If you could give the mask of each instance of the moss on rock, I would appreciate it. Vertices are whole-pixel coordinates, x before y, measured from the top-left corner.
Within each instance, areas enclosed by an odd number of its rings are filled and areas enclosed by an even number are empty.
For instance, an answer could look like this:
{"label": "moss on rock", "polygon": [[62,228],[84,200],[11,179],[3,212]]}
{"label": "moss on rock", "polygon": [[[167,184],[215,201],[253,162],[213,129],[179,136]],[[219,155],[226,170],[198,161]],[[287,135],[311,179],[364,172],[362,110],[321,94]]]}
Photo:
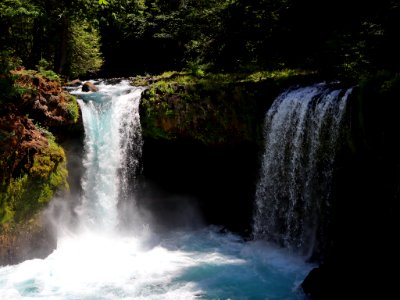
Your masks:
{"label": "moss on rock", "polygon": [[157,77],[135,77],[132,83],[149,86],[143,93],[140,108],[142,126],[144,136],[150,138],[171,140],[182,139],[188,139],[195,140],[204,144],[234,144],[260,141],[262,126],[265,111],[280,91],[292,84],[311,79],[315,80],[314,74],[297,71],[290,71],[286,70],[279,72],[260,72],[249,74],[209,74],[199,77],[184,73],[172,72],[165,73]]}
{"label": "moss on rock", "polygon": [[48,204],[57,192],[69,190],[67,180],[68,175],[66,158],[63,148],[57,144],[56,139],[48,128],[60,130],[75,126],[80,116],[79,108],[75,98],[63,91],[60,82],[56,79],[50,79],[35,71],[23,70],[13,71],[11,76],[14,94],[0,102],[0,249],[0,263],[14,263],[23,259],[37,257],[33,249],[42,248],[34,240],[40,240],[42,245],[51,244],[51,238],[45,233],[50,230],[41,220],[42,209]]}
{"label": "moss on rock", "polygon": [[[68,189],[67,178],[66,160],[64,151],[55,141],[53,136],[49,133],[43,133],[35,127],[30,129],[30,135],[25,137],[20,137],[21,143],[12,148],[3,143],[1,147],[5,150],[0,156],[2,167],[9,172],[3,172],[1,179],[0,192],[0,224],[11,222],[17,223],[29,218],[52,199],[53,195],[59,188]],[[35,148],[27,146],[26,139],[32,139],[36,136],[39,137]],[[4,166],[10,162],[14,162],[13,166]]]}

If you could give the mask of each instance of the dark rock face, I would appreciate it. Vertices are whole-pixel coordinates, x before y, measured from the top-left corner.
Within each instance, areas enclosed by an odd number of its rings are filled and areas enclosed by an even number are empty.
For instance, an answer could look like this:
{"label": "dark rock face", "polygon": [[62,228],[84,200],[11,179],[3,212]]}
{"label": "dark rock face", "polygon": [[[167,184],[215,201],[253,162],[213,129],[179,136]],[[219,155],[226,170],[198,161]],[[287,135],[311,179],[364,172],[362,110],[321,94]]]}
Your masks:
{"label": "dark rock face", "polygon": [[29,223],[21,224],[17,227],[12,227],[4,226],[0,235],[0,266],[3,265],[14,264],[28,259],[41,258],[47,257],[56,247],[56,241],[54,233],[51,226],[45,222],[40,213],[39,212]]}
{"label": "dark rock face", "polygon": [[322,299],[324,294],[332,294],[332,289],[328,287],[330,282],[332,282],[329,277],[330,277],[330,272],[324,272],[325,269],[319,267],[311,270],[307,276],[302,283],[301,286],[305,294],[314,299]]}
{"label": "dark rock face", "polygon": [[82,91],[85,92],[96,92],[98,91],[98,87],[97,87],[91,82],[85,82],[82,87]]}
{"label": "dark rock face", "polygon": [[[169,89],[155,88],[144,91],[140,105],[140,112],[144,138],[143,155],[143,176],[165,194],[182,197],[189,195],[194,198],[204,222],[223,226],[227,229],[249,236],[251,232],[251,224],[256,180],[259,168],[260,144],[258,140],[262,126],[265,108],[271,104],[277,90],[272,82],[259,84],[217,85],[206,89],[202,86],[188,86],[172,83]],[[151,195],[151,189],[143,188],[139,201],[143,206],[151,206],[149,210],[159,207],[157,196]]]}
{"label": "dark rock face", "polygon": [[400,94],[400,85],[390,85],[386,82],[371,82],[355,90],[348,107],[348,142],[339,154],[335,173],[333,193],[334,198],[330,244],[321,266],[309,274],[302,284],[303,289],[313,300],[350,298],[354,299],[367,298],[377,294],[379,299],[390,299],[395,287],[393,277],[389,275],[388,270],[398,258],[394,245],[399,227],[396,205],[400,197],[400,166],[398,137],[400,132],[400,125],[398,114],[400,110],[398,98]]}
{"label": "dark rock face", "polygon": [[[192,140],[168,141],[145,138],[143,149],[143,174],[153,185],[148,189],[146,185],[140,189],[139,204],[151,209],[158,206],[163,197],[157,200],[157,196],[151,193],[160,193],[182,197],[189,195],[197,200],[199,211],[206,223],[224,226],[228,229],[245,235],[249,235],[253,207],[254,187],[256,179],[258,159],[257,148],[254,144],[248,144],[208,146]],[[162,218],[162,211],[159,217]]]}

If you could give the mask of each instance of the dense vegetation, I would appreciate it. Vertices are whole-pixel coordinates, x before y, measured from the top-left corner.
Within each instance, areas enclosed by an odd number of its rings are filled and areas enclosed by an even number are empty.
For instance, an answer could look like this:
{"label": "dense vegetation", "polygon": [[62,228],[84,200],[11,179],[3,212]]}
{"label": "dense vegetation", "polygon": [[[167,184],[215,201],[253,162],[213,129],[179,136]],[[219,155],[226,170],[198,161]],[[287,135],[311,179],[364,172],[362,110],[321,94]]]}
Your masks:
{"label": "dense vegetation", "polygon": [[[223,72],[291,68],[302,68],[355,77],[384,69],[395,73],[400,68],[399,49],[396,40],[400,32],[400,4],[394,0],[385,0],[365,2],[360,0],[323,2],[312,0],[224,0],[220,1],[212,0],[113,0],[107,1],[85,0],[4,0],[0,5],[0,53],[3,61],[13,62],[35,69],[40,60],[45,60],[53,71],[71,77],[87,75],[93,76],[95,72],[103,71],[99,75],[114,76],[150,73],[160,73],[166,70],[216,71]],[[5,72],[3,63],[0,71]]]}

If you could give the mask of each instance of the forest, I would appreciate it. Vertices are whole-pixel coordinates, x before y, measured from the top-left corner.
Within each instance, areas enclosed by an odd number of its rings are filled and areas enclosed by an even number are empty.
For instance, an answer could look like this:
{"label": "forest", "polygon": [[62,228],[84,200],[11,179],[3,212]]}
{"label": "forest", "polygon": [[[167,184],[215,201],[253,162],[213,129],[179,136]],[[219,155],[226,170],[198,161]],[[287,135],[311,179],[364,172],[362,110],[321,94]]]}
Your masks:
{"label": "forest", "polygon": [[397,73],[400,67],[398,38],[400,27],[400,4],[397,0],[364,1],[358,0],[348,1],[340,0],[327,2],[312,0],[158,0],[154,1],[138,0],[61,0],[4,0],[0,5],[0,74],[19,66],[29,69],[39,69],[52,71],[64,78],[133,76],[139,74],[154,74],[169,70],[219,73],[285,69],[299,69],[315,71],[330,76],[357,80],[366,75],[381,72]]}

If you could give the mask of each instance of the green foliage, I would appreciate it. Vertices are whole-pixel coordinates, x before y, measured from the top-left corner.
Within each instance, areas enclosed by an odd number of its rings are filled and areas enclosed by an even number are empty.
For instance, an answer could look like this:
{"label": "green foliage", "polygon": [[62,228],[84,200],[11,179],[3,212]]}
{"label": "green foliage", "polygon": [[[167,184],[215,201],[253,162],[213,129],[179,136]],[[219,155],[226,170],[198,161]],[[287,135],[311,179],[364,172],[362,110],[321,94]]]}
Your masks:
{"label": "green foliage", "polygon": [[76,77],[90,73],[94,73],[98,71],[101,67],[103,63],[103,59],[101,55],[100,48],[100,37],[98,31],[87,22],[83,21],[84,22],[75,22],[72,26],[71,30],[72,30],[71,50],[69,59],[71,64],[70,69],[70,74],[72,77]]}
{"label": "green foliage", "polygon": [[67,108],[68,113],[71,120],[75,123],[78,121],[79,115],[79,106],[77,102],[76,97],[70,95],[68,99]]}
{"label": "green foliage", "polygon": [[18,92],[13,85],[13,79],[10,73],[10,71],[14,69],[22,63],[21,59],[14,54],[14,51],[6,50],[1,50],[0,46],[0,104],[6,102],[10,101],[14,96],[18,94]]}
{"label": "green foliage", "polygon": [[51,69],[51,65],[46,59],[42,58],[41,58],[36,66],[37,70],[47,70]]}
{"label": "green foliage", "polygon": [[16,17],[25,17],[36,16],[39,14],[37,8],[31,1],[21,0],[5,0],[0,3],[0,15],[2,18],[6,18],[13,19]]}
{"label": "green foliage", "polygon": [[50,70],[51,66],[51,65],[48,61],[43,58],[41,59],[40,59],[37,66],[36,67],[39,72],[45,77],[51,80],[60,81],[60,76],[56,73],[54,71]]}
{"label": "green foliage", "polygon": [[[204,87],[225,84],[229,84],[249,82],[257,82],[265,80],[278,80],[292,78],[290,77],[313,75],[315,71],[296,69],[281,69],[283,70],[246,72],[240,73],[204,73],[201,77],[195,74],[191,71],[186,72],[168,71],[156,76],[148,76],[147,79],[142,77],[137,76],[133,82],[140,79],[140,82],[144,85],[149,85],[149,79],[155,84],[151,84],[150,91],[158,89],[165,89],[166,86],[183,85],[194,85],[192,84],[200,85]],[[170,88],[168,92],[174,92]]]}
{"label": "green foliage", "polygon": [[[70,53],[73,49],[71,46],[76,46],[77,40],[71,41],[76,35],[77,29],[72,26],[77,23],[81,24],[89,20],[92,25],[96,25],[98,22],[94,17],[97,13],[108,1],[102,1],[102,7],[95,2],[87,0],[69,1],[64,0],[60,1],[26,0],[6,0],[1,2],[0,7],[0,51],[7,50],[13,50],[16,56],[21,58],[24,66],[30,69],[34,68],[42,58],[51,63],[41,67],[49,78],[55,75],[48,70],[54,71],[59,74],[68,75],[71,63],[69,60],[71,58]],[[89,49],[96,42],[92,40],[92,36],[89,36],[88,45]],[[93,64],[96,69],[98,64]],[[98,49],[98,45],[94,50]],[[76,65],[72,67],[76,69]]]}
{"label": "green foliage", "polygon": [[157,82],[156,82],[153,88],[157,90],[159,92],[163,94],[170,94],[174,93],[175,90],[174,89],[173,84],[169,83],[165,81],[159,81]]}
{"label": "green foliage", "polygon": [[40,14],[40,11],[35,4],[28,0],[5,0],[0,2],[0,51],[8,51],[12,52],[14,57],[20,57],[23,61],[29,59],[32,49],[33,37],[31,33],[34,29],[35,21]]}
{"label": "green foliage", "polygon": [[204,67],[204,66],[197,64],[199,63],[189,62],[188,64],[188,68],[193,76],[201,78],[202,76],[203,78],[205,74]]}
{"label": "green foliage", "polygon": [[24,95],[24,94],[33,93],[34,91],[31,87],[27,87],[21,86],[17,84],[14,84],[14,95],[16,95],[20,97]]}
{"label": "green foliage", "polygon": [[1,50],[0,53],[0,74],[5,74],[3,75],[9,74],[10,71],[15,69],[16,68],[21,65],[22,61],[18,56],[16,56],[13,50]]}
{"label": "green foliage", "polygon": [[323,4],[317,1],[271,0],[187,0],[183,1],[107,0],[46,1],[40,0],[3,0],[0,5],[0,52],[11,51],[13,57],[21,59],[24,66],[33,69],[42,57],[51,63],[44,70],[51,70],[67,76],[76,76],[96,73],[104,62],[103,70],[122,75],[142,74],[146,72],[157,73],[171,69],[180,70],[184,69],[199,77],[205,76],[207,72],[237,72],[291,68],[304,68],[324,71],[327,75],[338,74],[356,79],[369,73],[375,73],[381,69],[397,72],[400,67],[398,38],[400,25],[400,7],[396,1],[386,0],[377,4],[364,3],[360,5],[340,0]]}
{"label": "green foliage", "polygon": [[281,69],[283,70],[265,71],[259,71],[251,73],[248,75],[247,80],[255,82],[264,80],[269,79],[276,79],[278,80],[292,77],[302,75],[312,74],[313,72],[312,71],[308,71],[295,69]]}

